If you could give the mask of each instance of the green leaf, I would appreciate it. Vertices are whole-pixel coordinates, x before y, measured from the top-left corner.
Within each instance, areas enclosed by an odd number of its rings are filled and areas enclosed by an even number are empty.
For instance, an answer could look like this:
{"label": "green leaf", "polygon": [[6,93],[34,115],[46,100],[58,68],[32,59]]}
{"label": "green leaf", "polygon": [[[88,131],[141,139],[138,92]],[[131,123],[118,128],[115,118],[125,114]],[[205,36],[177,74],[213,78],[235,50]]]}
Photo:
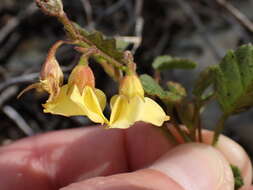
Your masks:
{"label": "green leaf", "polygon": [[121,61],[123,57],[123,52],[119,51],[116,46],[116,40],[112,38],[108,39],[105,38],[101,32],[95,31],[86,36],[96,47],[110,56],[119,61]]}
{"label": "green leaf", "polygon": [[172,104],[180,102],[182,100],[182,96],[175,93],[171,91],[167,91],[162,88],[152,77],[146,74],[144,74],[140,76],[140,79],[142,83],[145,93],[146,93],[151,96],[155,96],[160,98],[164,103],[168,103]]}
{"label": "green leaf", "polygon": [[235,190],[237,190],[241,188],[244,184],[244,183],[241,173],[240,169],[238,167],[231,164],[230,166],[232,170],[234,178],[234,183],[235,183],[234,187],[235,185]]}
{"label": "green leaf", "polygon": [[146,74],[144,74],[140,76],[140,79],[142,83],[144,90],[147,94],[152,96],[156,96],[162,99],[166,98],[167,94],[167,92],[163,90],[163,88],[150,76]]}
{"label": "green leaf", "polygon": [[106,38],[102,33],[97,31],[89,32],[76,23],[73,23],[75,27],[79,32],[79,33],[87,39],[88,39],[90,43],[89,45],[94,45],[103,52],[118,61],[122,61],[122,60],[124,56],[123,52],[117,48],[116,41],[114,38]]}
{"label": "green leaf", "polygon": [[160,56],[155,59],[152,64],[152,65],[154,69],[162,71],[162,70],[175,69],[192,69],[196,68],[197,64],[194,62],[190,60],[186,59],[179,58],[173,57],[166,55],[162,56]]}
{"label": "green leaf", "polygon": [[212,68],[215,74],[215,82],[214,80],[216,95],[217,93],[217,99],[224,113],[228,115],[231,114],[236,113],[247,110],[249,108],[253,105],[253,45],[244,45],[234,52],[230,50],[222,60],[220,64]]}

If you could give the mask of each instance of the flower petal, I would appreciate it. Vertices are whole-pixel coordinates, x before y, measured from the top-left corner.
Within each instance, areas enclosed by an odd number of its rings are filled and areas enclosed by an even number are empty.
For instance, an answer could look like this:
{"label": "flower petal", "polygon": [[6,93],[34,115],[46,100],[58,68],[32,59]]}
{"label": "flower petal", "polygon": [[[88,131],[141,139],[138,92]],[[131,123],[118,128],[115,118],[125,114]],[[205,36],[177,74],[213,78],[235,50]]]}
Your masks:
{"label": "flower petal", "polygon": [[136,74],[129,74],[131,75],[126,75],[123,79],[120,84],[119,93],[119,94],[127,96],[129,98],[133,98],[137,96],[144,97],[144,90],[140,80]]}
{"label": "flower petal", "polygon": [[104,110],[106,105],[106,96],[103,91],[99,90],[100,89],[95,89],[94,91],[97,97],[100,104],[101,109]]}
{"label": "flower petal", "polygon": [[111,100],[112,111],[110,119],[109,127],[112,128],[128,128],[137,121],[138,121],[138,115],[140,111],[142,102],[141,98],[133,98],[129,100],[124,96],[122,95],[117,95],[119,96],[114,96]]}
{"label": "flower petal", "polygon": [[113,109],[113,107],[119,95],[115,95],[111,98],[110,103],[110,107],[112,111]]}
{"label": "flower petal", "polygon": [[160,126],[164,123],[162,122],[169,120],[170,117],[166,115],[166,114],[162,108],[161,108],[159,104],[158,104],[153,100],[147,97],[144,98],[144,103],[142,106],[141,111],[139,115],[139,119],[142,121],[150,123],[157,126]]}
{"label": "flower petal", "polygon": [[128,100],[125,96],[121,95],[117,95],[119,96],[114,96],[111,100],[112,111],[110,119],[109,127],[112,128],[128,128],[133,124],[138,121],[143,121],[158,126],[162,126],[163,122],[168,120],[170,118],[165,113],[161,107],[156,102],[149,98],[145,97],[143,101],[142,97],[136,96]]}
{"label": "flower petal", "polygon": [[[105,117],[102,112],[102,109],[99,102],[98,98],[91,87],[87,86],[86,86],[83,91],[82,95],[81,95],[78,93],[73,93],[71,94],[70,99],[74,102],[82,109],[86,116],[94,122],[99,123],[107,123],[108,121]],[[75,85],[73,91],[76,92],[76,91],[79,92],[78,88]]]}
{"label": "flower petal", "polygon": [[68,89],[68,85],[64,85],[60,90],[60,92],[58,96],[54,99],[51,101],[47,101],[44,105],[43,103],[44,111],[45,113],[49,113],[61,115],[67,116],[84,115],[85,115],[85,112],[77,106],[74,102],[70,100],[69,96],[67,95]]}

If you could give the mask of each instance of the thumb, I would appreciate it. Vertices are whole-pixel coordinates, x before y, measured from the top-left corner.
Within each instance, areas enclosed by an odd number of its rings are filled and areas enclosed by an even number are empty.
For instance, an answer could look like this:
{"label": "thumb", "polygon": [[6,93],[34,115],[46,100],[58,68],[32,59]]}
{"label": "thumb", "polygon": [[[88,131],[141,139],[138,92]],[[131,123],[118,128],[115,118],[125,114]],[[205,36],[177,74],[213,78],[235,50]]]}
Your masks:
{"label": "thumb", "polygon": [[148,168],[129,173],[113,175],[106,177],[98,177],[73,184],[60,190],[139,190],[144,190],[148,189],[157,190],[168,190],[166,189],[180,190],[234,190],[234,185],[233,176],[229,164],[221,154],[215,149],[208,145],[195,143],[191,143],[178,146],[167,153]]}
{"label": "thumb", "polygon": [[181,145],[170,151],[166,154],[160,159],[151,166],[152,169],[158,170],[164,173],[175,181],[179,184],[186,190],[234,190],[234,181],[232,172],[229,164],[220,152],[214,148],[208,145],[196,143],[190,143]]}

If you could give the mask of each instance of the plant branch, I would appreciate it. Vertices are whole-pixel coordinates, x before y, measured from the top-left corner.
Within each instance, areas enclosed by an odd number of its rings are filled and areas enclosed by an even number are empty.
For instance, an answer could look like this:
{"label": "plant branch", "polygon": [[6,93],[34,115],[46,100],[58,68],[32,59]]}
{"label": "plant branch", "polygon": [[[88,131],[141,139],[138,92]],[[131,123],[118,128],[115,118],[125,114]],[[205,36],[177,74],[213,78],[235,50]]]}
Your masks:
{"label": "plant branch", "polygon": [[171,120],[170,120],[173,125],[179,134],[184,140],[186,142],[192,142],[192,140],[189,134],[187,133],[183,130],[182,129],[179,125],[178,122],[173,118],[175,118],[173,112],[172,108],[171,106],[167,104],[167,112],[168,110],[170,117],[171,115]]}
{"label": "plant branch", "polygon": [[200,112],[201,105],[200,104],[198,101],[198,99],[194,107],[194,127],[193,125],[194,130],[193,130],[196,137],[196,133],[197,134],[198,140],[199,142],[203,142],[202,131],[201,123]]}
{"label": "plant branch", "polygon": [[190,136],[184,131],[183,131],[177,122],[174,122],[176,121],[172,119],[172,121],[171,119],[172,123],[177,131],[181,136],[184,140],[186,142],[192,142],[192,140]]}
{"label": "plant branch", "polygon": [[[38,5],[39,5],[43,12],[52,16],[54,16],[58,18],[58,19],[63,25],[67,33],[72,41],[77,45],[85,48],[96,47],[97,47],[96,44],[95,44],[84,35],[82,35],[80,31],[81,29],[74,25],[72,21],[68,18],[66,14],[63,10],[60,5],[61,5],[60,0],[50,0],[47,6],[47,2],[44,1],[46,0],[37,0]],[[103,66],[105,66],[105,59],[107,62],[107,64],[111,64],[114,67],[122,71],[124,71],[128,68],[126,66],[127,60],[122,59],[122,61],[119,61],[102,50],[98,48],[97,49],[97,53],[93,55],[92,55],[98,62],[103,60],[103,62],[99,63]],[[58,6],[59,7],[53,7],[54,4]],[[114,75],[113,79],[117,78]],[[56,10],[59,12],[54,12],[54,10]]]}
{"label": "plant branch", "polygon": [[228,115],[224,114],[223,114],[222,115],[219,119],[216,125],[213,138],[212,143],[213,147],[214,146],[217,144],[219,136],[221,133],[223,131],[225,122],[228,117]]}
{"label": "plant branch", "polygon": [[62,13],[64,14],[62,14],[58,16],[57,15],[58,20],[62,23],[64,27],[67,32],[67,33],[72,40],[78,40],[80,37],[78,30],[74,27],[73,23],[70,21],[65,12]]}

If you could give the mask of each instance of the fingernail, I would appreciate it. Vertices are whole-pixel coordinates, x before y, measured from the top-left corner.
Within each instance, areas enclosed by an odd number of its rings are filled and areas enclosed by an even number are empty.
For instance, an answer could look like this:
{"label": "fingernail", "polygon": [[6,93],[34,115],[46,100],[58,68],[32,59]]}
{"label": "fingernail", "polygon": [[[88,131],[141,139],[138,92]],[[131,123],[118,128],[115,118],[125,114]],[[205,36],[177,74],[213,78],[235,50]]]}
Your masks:
{"label": "fingernail", "polygon": [[231,170],[229,164],[219,151],[212,147],[208,145],[197,143],[190,143],[181,145],[173,149],[167,153],[160,159],[155,162],[150,168],[157,170],[165,174],[171,178],[186,190],[234,190],[234,184],[233,175]]}

